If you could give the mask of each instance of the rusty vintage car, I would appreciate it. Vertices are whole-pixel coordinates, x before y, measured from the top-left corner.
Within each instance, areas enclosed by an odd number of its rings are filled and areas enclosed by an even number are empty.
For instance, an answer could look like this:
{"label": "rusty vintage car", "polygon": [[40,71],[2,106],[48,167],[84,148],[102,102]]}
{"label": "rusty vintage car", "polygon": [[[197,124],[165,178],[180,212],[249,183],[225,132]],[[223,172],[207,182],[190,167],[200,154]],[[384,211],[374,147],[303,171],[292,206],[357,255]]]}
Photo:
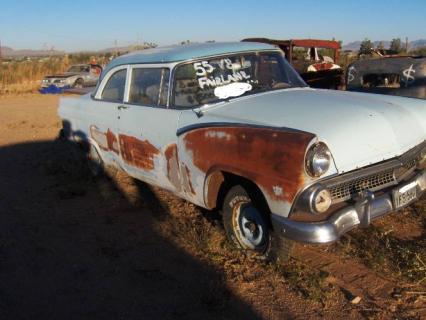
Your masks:
{"label": "rusty vintage car", "polygon": [[344,82],[344,71],[337,63],[340,53],[340,43],[336,41],[330,40],[303,39],[281,40],[276,40],[265,38],[249,38],[242,40],[248,42],[258,42],[270,44],[278,46],[285,53],[285,57],[302,77],[308,85],[315,88],[332,89],[342,89]]}
{"label": "rusty vintage car", "polygon": [[359,60],[348,66],[346,75],[347,91],[353,91],[393,95],[417,98],[426,99],[426,57],[394,56],[383,56],[377,59]]}
{"label": "rusty vintage car", "polygon": [[94,172],[104,166],[114,166],[135,178],[166,189],[203,208],[221,210],[226,231],[230,239],[239,247],[268,255],[272,253],[287,254],[293,240],[311,243],[326,243],[338,240],[341,235],[359,225],[366,227],[374,219],[409,205],[418,199],[426,189],[426,103],[421,100],[309,88],[284,58],[282,51],[277,47],[259,43],[228,43],[198,44],[145,50],[116,58],[105,68],[94,94],[78,97],[65,97],[60,100],[59,114],[63,121],[62,136],[86,144]]}

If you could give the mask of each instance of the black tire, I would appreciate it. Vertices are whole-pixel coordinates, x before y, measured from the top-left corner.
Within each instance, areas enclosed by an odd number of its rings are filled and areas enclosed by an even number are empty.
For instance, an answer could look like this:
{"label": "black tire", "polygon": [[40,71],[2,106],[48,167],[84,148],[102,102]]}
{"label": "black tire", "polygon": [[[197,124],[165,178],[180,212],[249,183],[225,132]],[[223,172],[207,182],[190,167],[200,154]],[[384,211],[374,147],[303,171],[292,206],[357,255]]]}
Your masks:
{"label": "black tire", "polygon": [[80,89],[84,87],[84,80],[80,78],[79,78],[74,82],[73,87],[74,88],[76,88]]}
{"label": "black tire", "polygon": [[94,177],[98,177],[103,175],[104,173],[104,165],[103,161],[95,147],[91,144],[88,148],[87,155],[87,162],[90,172]]}
{"label": "black tire", "polygon": [[292,241],[278,237],[274,233],[272,229],[268,213],[260,210],[261,206],[254,201],[255,197],[249,195],[249,192],[242,185],[236,185],[230,189],[225,197],[222,209],[224,225],[226,233],[230,241],[237,247],[244,250],[253,251],[263,256],[270,261],[286,261],[290,256],[293,245]]}

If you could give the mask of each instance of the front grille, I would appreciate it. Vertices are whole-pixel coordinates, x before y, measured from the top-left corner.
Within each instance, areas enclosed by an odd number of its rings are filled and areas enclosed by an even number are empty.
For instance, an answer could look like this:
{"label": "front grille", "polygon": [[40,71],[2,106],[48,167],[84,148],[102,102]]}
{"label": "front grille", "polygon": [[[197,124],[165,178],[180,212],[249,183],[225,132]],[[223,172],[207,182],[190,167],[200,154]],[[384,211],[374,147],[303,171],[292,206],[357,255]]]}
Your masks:
{"label": "front grille", "polygon": [[338,202],[345,201],[350,199],[361,191],[366,190],[376,191],[392,185],[396,184],[396,179],[394,176],[393,170],[390,171],[379,173],[345,182],[332,187],[329,189],[332,197],[333,202]]}
{"label": "front grille", "polygon": [[[426,146],[425,142],[404,154],[395,161],[396,165],[391,167],[383,168],[383,164],[379,167],[381,165],[374,166],[344,175],[332,180],[325,184],[328,188],[331,194],[333,203],[336,203],[349,200],[364,190],[369,190],[375,192],[397,184],[413,172],[419,164],[421,160],[421,152]],[[374,167],[379,171],[374,173]]]}
{"label": "front grille", "polygon": [[402,160],[403,168],[407,170],[410,170],[418,165],[421,159],[420,154],[418,154],[416,155]]}

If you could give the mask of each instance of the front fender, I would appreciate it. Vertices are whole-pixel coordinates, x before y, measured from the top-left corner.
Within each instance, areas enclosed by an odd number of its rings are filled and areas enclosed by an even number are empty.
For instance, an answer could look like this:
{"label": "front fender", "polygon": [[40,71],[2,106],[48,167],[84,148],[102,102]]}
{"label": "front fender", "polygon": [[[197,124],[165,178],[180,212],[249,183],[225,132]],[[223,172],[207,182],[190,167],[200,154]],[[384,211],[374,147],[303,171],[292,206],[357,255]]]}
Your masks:
{"label": "front fender", "polygon": [[311,133],[282,128],[275,128],[244,125],[227,124],[211,126],[194,129],[182,134],[182,146],[190,167],[195,167],[206,176],[207,189],[205,186],[204,195],[206,206],[211,207],[218,183],[221,179],[217,173],[211,177],[210,173],[218,171],[229,172],[244,177],[257,185],[262,191],[271,211],[281,215],[287,216],[294,200],[300,189],[306,184],[308,179],[304,169],[304,159],[307,148],[316,137]]}

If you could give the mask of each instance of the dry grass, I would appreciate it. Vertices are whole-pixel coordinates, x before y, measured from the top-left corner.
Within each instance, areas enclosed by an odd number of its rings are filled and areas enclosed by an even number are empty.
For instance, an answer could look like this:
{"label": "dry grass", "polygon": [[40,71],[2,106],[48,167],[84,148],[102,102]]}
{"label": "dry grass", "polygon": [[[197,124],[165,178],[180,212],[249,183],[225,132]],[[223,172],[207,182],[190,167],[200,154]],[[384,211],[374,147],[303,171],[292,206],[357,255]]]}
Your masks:
{"label": "dry grass", "polygon": [[20,93],[31,92],[38,88],[43,77],[48,74],[64,72],[69,65],[69,61],[68,57],[52,57],[45,60],[33,61],[12,61],[6,64],[2,64],[0,68],[0,93],[4,94],[13,93]]}
{"label": "dry grass", "polygon": [[61,73],[67,70],[70,65],[81,63],[87,63],[93,59],[95,59],[99,64],[103,65],[108,61],[108,57],[102,56],[95,57],[88,54],[78,54],[76,55],[70,55],[50,57],[36,60],[28,60],[18,61],[20,60],[4,61],[0,66],[0,94],[16,94],[34,92],[40,87],[40,81],[47,75]]}
{"label": "dry grass", "polygon": [[[419,236],[403,239],[394,234],[394,230],[388,226],[374,225],[365,230],[358,229],[344,236],[342,240],[337,245],[343,254],[349,257],[356,257],[361,260],[364,264],[380,273],[397,277],[410,283],[426,285],[426,238],[424,232]],[[426,215],[425,211],[426,201],[424,200],[407,209],[407,214],[405,217],[405,223],[409,219],[415,221],[416,224],[426,226]]]}

